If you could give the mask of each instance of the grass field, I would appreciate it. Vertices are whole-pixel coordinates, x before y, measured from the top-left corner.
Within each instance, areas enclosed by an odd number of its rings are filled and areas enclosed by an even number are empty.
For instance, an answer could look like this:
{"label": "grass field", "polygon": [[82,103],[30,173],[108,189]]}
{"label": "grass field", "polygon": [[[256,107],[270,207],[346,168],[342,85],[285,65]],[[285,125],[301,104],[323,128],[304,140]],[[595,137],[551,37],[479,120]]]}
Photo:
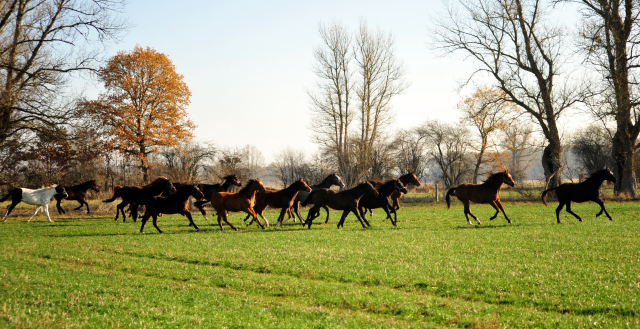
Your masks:
{"label": "grass field", "polygon": [[[335,227],[340,214],[333,212],[330,225],[315,225],[309,230],[292,224],[278,230],[253,227],[221,231],[198,215],[193,216],[202,229],[199,233],[186,226],[187,219],[177,216],[160,217],[159,226],[167,233],[160,236],[152,225],[145,226],[146,235],[138,234],[140,223],[114,223],[111,216],[88,217],[76,212],[66,216],[53,215],[54,223],[48,223],[41,214],[28,224],[25,217],[12,216],[0,226],[0,327],[313,327],[460,327],[483,328],[520,327],[640,327],[640,222],[637,202],[607,202],[608,209],[615,221],[594,217],[599,207],[594,204],[574,205],[574,210],[586,220],[582,224],[564,212],[561,225],[555,224],[554,201],[547,209],[539,203],[505,203],[505,209],[515,223],[508,225],[502,216],[490,222],[488,218],[494,211],[488,206],[471,207],[484,225],[471,227],[466,224],[459,201],[449,211],[443,203],[405,206],[400,210],[397,229],[383,219],[381,210],[375,213],[371,229],[363,230],[351,214],[342,230]],[[239,225],[243,216],[235,213],[230,220]],[[266,217],[275,219],[273,210]]]}

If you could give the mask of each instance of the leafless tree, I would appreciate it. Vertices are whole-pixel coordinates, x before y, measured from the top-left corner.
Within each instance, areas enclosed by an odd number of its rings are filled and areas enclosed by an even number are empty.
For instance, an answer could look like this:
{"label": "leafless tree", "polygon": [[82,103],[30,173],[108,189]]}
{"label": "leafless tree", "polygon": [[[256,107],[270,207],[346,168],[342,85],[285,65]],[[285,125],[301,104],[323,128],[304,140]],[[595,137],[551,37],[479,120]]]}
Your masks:
{"label": "leafless tree", "polygon": [[514,179],[518,184],[527,179],[527,174],[533,162],[535,155],[539,149],[539,143],[535,136],[532,124],[518,119],[514,119],[506,127],[502,129],[503,138],[501,144],[508,156],[507,165]]}
{"label": "leafless tree", "polygon": [[290,147],[287,147],[275,155],[275,160],[271,166],[274,170],[273,175],[281,182],[283,187],[286,187],[303,176],[308,167],[304,151],[294,149]]}
{"label": "leafless tree", "polygon": [[562,155],[562,147],[557,122],[561,114],[580,99],[581,92],[569,83],[567,78],[560,80],[561,66],[569,56],[563,28],[550,25],[547,13],[549,9],[542,0],[482,0],[469,2],[460,0],[457,5],[449,8],[445,21],[438,23],[435,32],[435,40],[438,47],[447,53],[461,51],[479,65],[477,71],[471,76],[470,81],[477,73],[487,73],[495,82],[495,86],[506,94],[506,100],[514,103],[532,116],[540,128],[548,144],[543,156],[544,173],[552,187],[561,183]]}
{"label": "leafless tree", "polygon": [[428,158],[426,152],[426,146],[423,140],[426,136],[420,134],[418,128],[399,131],[395,136],[393,143],[395,146],[395,156],[396,174],[401,175],[412,172],[420,179],[425,177],[428,167]]}
{"label": "leafless tree", "polygon": [[447,188],[460,184],[472,171],[472,160],[469,153],[470,146],[469,144],[470,134],[467,128],[451,124],[444,124],[437,121],[429,121],[419,128],[419,133],[424,139],[429,157],[439,171],[442,179]]}
{"label": "leafless tree", "polygon": [[583,26],[581,33],[583,43],[582,48],[585,52],[588,60],[603,77],[606,84],[602,86],[605,90],[598,94],[609,98],[608,103],[612,105],[609,114],[615,119],[616,129],[612,143],[615,165],[614,171],[617,177],[615,188],[616,192],[626,193],[633,197],[637,195],[635,168],[635,150],[639,147],[636,143],[640,130],[639,110],[640,100],[640,88],[638,72],[640,65],[640,53],[638,47],[640,41],[639,18],[640,10],[638,2],[630,0],[578,0],[574,2],[582,4]]}
{"label": "leafless tree", "polygon": [[600,125],[594,124],[575,133],[572,139],[572,153],[576,158],[583,175],[587,175],[612,165],[612,152],[611,148],[612,142],[612,137],[609,132]]}
{"label": "leafless tree", "polygon": [[10,0],[0,2],[0,145],[24,131],[36,131],[47,133],[68,123],[73,113],[73,108],[66,97],[65,88],[68,85],[70,74],[96,69],[104,52],[101,46],[119,35],[126,27],[126,23],[116,17],[123,8],[125,0]]}
{"label": "leafless tree", "polygon": [[173,181],[182,182],[194,182],[207,171],[207,167],[213,166],[217,153],[217,149],[215,145],[211,143],[203,143],[191,142],[184,145],[180,145],[175,147],[164,147],[158,154],[163,166],[161,170],[166,172]]}

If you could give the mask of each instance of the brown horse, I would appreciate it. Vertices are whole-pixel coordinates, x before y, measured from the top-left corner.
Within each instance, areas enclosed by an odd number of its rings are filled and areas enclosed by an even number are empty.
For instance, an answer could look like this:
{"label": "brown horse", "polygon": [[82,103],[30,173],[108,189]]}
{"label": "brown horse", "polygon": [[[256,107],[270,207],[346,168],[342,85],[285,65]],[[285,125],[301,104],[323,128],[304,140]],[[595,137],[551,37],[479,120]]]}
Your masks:
{"label": "brown horse", "polygon": [[257,177],[248,181],[245,187],[236,193],[220,192],[213,194],[210,200],[212,207],[216,210],[218,218],[218,222],[221,230],[224,230],[222,224],[223,219],[232,229],[237,230],[232,224],[228,222],[227,211],[234,212],[244,211],[254,217],[252,218],[257,221],[261,228],[264,228],[253,208],[255,201],[255,197],[256,193],[265,193],[265,187]]}
{"label": "brown horse", "polygon": [[142,218],[140,233],[144,233],[143,229],[146,223],[151,216],[153,217],[153,224],[159,233],[163,233],[157,225],[157,218],[160,213],[165,214],[180,214],[187,217],[191,225],[198,231],[200,230],[193,221],[188,204],[189,197],[200,199],[204,198],[203,194],[195,185],[181,184],[181,186],[176,193],[168,196],[156,196],[139,202],[139,204],[145,206],[145,212]]}
{"label": "brown horse", "polygon": [[170,192],[174,192],[175,190],[169,179],[163,176],[160,176],[150,183],[144,186],[133,186],[115,187],[113,196],[109,199],[102,201],[108,203],[113,202],[118,196],[123,200],[117,207],[115,221],[117,221],[120,212],[123,214],[123,223],[126,219],[124,208],[130,203],[131,215],[134,222],[137,220],[137,213],[138,203],[143,200],[159,195],[166,191]]}
{"label": "brown horse", "polygon": [[361,218],[358,212],[358,201],[365,195],[379,196],[378,192],[370,183],[366,182],[360,184],[353,188],[337,192],[324,188],[311,192],[305,201],[302,205],[305,206],[312,201],[315,205],[309,210],[307,219],[305,223],[310,228],[313,219],[317,218],[320,214],[320,208],[328,206],[333,209],[338,210],[343,210],[343,214],[337,226],[338,228],[343,227],[345,219],[350,212],[352,211],[365,229],[370,225],[365,218]]}
{"label": "brown horse", "polygon": [[515,183],[508,171],[503,171],[489,176],[486,181],[481,184],[474,184],[466,183],[454,188],[449,189],[446,194],[447,207],[450,208],[450,195],[456,196],[464,205],[464,212],[469,225],[473,225],[470,221],[469,214],[476,220],[478,224],[482,223],[470,211],[469,202],[489,204],[497,211],[489,220],[496,218],[500,210],[501,210],[509,224],[511,221],[506,214],[500,201],[500,190],[502,185],[506,184],[513,187]]}
{"label": "brown horse", "polygon": [[[421,183],[413,171],[398,178],[405,188],[406,189],[409,184],[416,186],[421,186]],[[392,202],[392,206],[395,211],[400,209],[399,203],[399,199],[407,192],[395,191],[390,196]],[[374,180],[367,181],[370,183],[377,189],[385,182]],[[364,208],[369,210],[370,215],[372,216],[372,209],[365,207]]]}
{"label": "brown horse", "polygon": [[[280,226],[283,222],[285,214],[290,210],[299,191],[304,191],[309,192],[312,190],[302,178],[284,189],[280,190],[266,190],[266,193],[256,194],[255,203],[253,209],[259,216],[263,218],[267,226],[269,225],[268,221],[263,214],[264,210],[269,206],[276,208],[281,208],[281,212],[278,218],[278,223],[276,228]],[[251,216],[248,214],[245,221]],[[253,221],[252,221],[246,225],[250,225]]]}
{"label": "brown horse", "polygon": [[[389,197],[395,192],[406,193],[407,191],[399,179],[394,178],[386,182],[376,189],[380,195],[377,196],[365,195],[359,200],[358,207],[361,216],[365,218],[364,209],[382,208],[387,214],[387,218],[391,221],[392,225],[397,226],[397,211],[389,204]],[[391,211],[394,215],[394,218],[391,217]]]}
{"label": "brown horse", "polygon": [[79,210],[86,205],[88,215],[90,212],[89,206],[86,200],[86,195],[88,190],[90,189],[96,192],[101,191],[97,185],[95,180],[90,180],[81,184],[72,186],[63,186],[68,194],[67,198],[63,198],[61,194],[53,195],[57,202],[56,205],[59,214],[65,214],[64,210],[61,206],[62,199],[71,200],[76,200],[81,204],[73,210]]}

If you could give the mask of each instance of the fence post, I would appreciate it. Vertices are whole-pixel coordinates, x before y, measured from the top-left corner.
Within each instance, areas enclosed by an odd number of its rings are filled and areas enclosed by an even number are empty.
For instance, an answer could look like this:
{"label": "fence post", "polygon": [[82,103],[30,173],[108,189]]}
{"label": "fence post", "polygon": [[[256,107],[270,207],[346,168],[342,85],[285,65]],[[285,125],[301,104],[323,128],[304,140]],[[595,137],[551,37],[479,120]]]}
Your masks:
{"label": "fence post", "polygon": [[438,181],[435,181],[435,201],[438,202],[439,202],[439,198],[438,185]]}

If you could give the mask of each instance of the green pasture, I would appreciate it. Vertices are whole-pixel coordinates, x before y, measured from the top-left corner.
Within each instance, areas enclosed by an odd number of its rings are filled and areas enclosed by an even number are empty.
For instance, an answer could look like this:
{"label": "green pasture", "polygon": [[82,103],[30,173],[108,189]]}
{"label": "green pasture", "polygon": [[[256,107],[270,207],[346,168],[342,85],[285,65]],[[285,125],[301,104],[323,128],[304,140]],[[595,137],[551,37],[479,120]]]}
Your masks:
{"label": "green pasture", "polygon": [[[166,234],[159,234],[149,222],[143,235],[139,233],[139,223],[114,223],[112,215],[87,216],[77,211],[62,217],[52,212],[53,224],[40,214],[28,224],[22,212],[0,225],[0,328],[85,327],[231,327],[333,328],[338,327],[468,327],[472,328],[557,327],[571,328],[590,327],[640,327],[640,222],[637,202],[607,202],[608,209],[615,221],[595,217],[597,204],[574,205],[574,210],[586,220],[581,223],[564,212],[561,224],[555,224],[555,201],[546,208],[539,203],[505,202],[505,209],[515,223],[508,225],[502,216],[489,222],[493,209],[485,205],[471,207],[484,224],[468,227],[458,200],[449,211],[443,203],[404,205],[399,212],[398,227],[394,227],[376,210],[371,229],[364,230],[351,214],[342,230],[335,229],[340,215],[334,211],[329,225],[315,223],[311,230],[290,223],[277,230],[241,226],[243,215],[233,214],[230,220],[242,229],[220,231],[215,223],[193,214],[201,233],[188,227],[185,217],[164,215],[158,222]],[[267,217],[274,222],[275,211],[267,211]]]}

